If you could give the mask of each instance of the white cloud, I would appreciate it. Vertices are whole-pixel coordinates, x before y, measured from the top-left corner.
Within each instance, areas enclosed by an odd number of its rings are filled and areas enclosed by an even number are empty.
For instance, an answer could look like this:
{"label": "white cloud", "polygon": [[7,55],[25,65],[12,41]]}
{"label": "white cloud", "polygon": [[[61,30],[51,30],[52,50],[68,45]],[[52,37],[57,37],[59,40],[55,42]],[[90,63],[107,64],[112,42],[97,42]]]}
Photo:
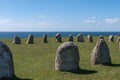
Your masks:
{"label": "white cloud", "polygon": [[97,18],[93,16],[92,19],[93,19]]}
{"label": "white cloud", "polygon": [[85,20],[82,22],[89,23],[96,23],[96,21],[91,19],[92,20]]}
{"label": "white cloud", "polygon": [[85,23],[89,23],[94,24],[98,22],[95,20],[97,18],[93,16],[94,17],[90,17],[90,18],[82,21]]}
{"label": "white cloud", "polygon": [[[81,30],[86,31],[89,30],[87,31],[91,30],[90,31],[98,30],[98,29],[102,31],[107,30],[109,31],[110,29],[110,31],[115,30],[113,31],[118,30],[120,30],[119,25],[120,23],[120,19],[118,18],[108,18],[104,19],[106,18],[99,20],[101,19],[96,19],[96,17],[92,16],[94,17],[90,17],[80,21],[81,22],[72,22],[74,23],[70,22],[72,23],[69,22],[61,21],[45,19],[34,19],[36,20],[23,19],[19,20],[21,19],[17,19],[11,18],[13,19],[7,18],[0,18],[0,29],[1,27],[0,31],[76,31]],[[47,18],[47,16],[42,15],[39,17],[43,18]],[[110,24],[110,23],[114,23],[114,24]],[[115,24],[117,23],[119,23],[119,24]],[[116,28],[116,29],[114,28],[115,26]]]}
{"label": "white cloud", "polygon": [[59,22],[55,22],[45,21],[41,21],[39,22],[38,22],[34,25],[41,27],[47,27],[51,28],[49,27],[53,28],[65,25]]}
{"label": "white cloud", "polygon": [[116,24],[120,23],[120,19],[116,18],[108,18],[104,20],[106,23]]}

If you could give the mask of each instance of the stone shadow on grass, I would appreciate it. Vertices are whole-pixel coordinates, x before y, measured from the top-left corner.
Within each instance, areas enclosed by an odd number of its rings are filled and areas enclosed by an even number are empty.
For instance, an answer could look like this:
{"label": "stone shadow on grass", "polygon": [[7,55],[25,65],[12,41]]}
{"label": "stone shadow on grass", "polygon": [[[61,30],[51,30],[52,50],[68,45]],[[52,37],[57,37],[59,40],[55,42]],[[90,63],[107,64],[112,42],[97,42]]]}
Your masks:
{"label": "stone shadow on grass", "polygon": [[71,73],[80,74],[87,74],[85,75],[97,73],[99,71],[93,70],[89,70],[83,69],[79,69],[75,71],[70,71]]}
{"label": "stone shadow on grass", "polygon": [[33,79],[23,78],[25,79],[21,78],[20,78],[16,76],[15,76],[10,80],[31,80]]}
{"label": "stone shadow on grass", "polygon": [[110,63],[112,64],[105,64],[105,66],[117,67],[120,67],[120,64],[116,64]]}

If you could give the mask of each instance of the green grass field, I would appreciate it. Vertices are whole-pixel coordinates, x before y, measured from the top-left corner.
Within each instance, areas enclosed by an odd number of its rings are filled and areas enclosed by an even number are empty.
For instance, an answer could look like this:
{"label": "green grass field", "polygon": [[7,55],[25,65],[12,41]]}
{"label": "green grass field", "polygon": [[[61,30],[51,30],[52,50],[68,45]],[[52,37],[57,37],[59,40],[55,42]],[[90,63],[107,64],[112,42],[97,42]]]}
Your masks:
{"label": "green grass field", "polygon": [[[34,41],[36,43],[32,44],[26,44],[26,39],[22,39],[22,44],[12,44],[12,39],[0,39],[9,46],[13,54],[15,71],[15,75],[18,76],[12,80],[120,80],[120,56],[118,44],[117,42],[111,43],[108,42],[108,37],[105,37],[105,39],[107,43],[109,48],[112,61],[112,65],[111,66],[99,65],[92,65],[90,64],[90,60],[91,52],[95,45],[97,40],[97,37],[94,37],[94,41],[93,43],[87,42],[87,37],[85,37],[85,42],[76,42],[76,38],[74,38],[74,42],[78,45],[80,54],[80,61],[79,63],[80,67],[82,70],[77,73],[67,72],[63,72],[55,71],[54,64],[55,66],[55,59],[56,51],[58,47],[61,43],[57,43],[54,38],[48,38],[48,43],[42,43],[42,38],[35,38]],[[67,38],[63,38],[63,42],[65,42],[69,39]],[[117,38],[115,36],[115,42]]]}

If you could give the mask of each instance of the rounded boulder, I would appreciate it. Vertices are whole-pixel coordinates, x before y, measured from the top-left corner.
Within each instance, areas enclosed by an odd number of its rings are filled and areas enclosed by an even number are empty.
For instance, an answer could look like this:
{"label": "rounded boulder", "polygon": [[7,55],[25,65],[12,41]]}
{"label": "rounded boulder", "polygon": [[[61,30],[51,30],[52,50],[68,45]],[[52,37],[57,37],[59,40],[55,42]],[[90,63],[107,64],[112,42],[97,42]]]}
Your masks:
{"label": "rounded boulder", "polygon": [[61,44],[58,48],[56,52],[55,65],[55,70],[62,71],[75,71],[79,69],[79,59],[80,61],[78,46],[72,42],[66,42],[62,44]]}
{"label": "rounded boulder", "polygon": [[14,67],[12,54],[8,46],[2,42],[0,42],[0,80],[7,80],[11,79],[14,75]]}

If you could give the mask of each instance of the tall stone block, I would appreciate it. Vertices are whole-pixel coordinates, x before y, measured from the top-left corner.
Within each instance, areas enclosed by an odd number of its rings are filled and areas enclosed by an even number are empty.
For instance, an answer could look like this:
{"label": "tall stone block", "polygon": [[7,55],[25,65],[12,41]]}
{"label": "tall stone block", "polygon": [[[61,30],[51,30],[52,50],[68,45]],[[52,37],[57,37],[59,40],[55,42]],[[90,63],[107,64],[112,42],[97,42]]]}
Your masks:
{"label": "tall stone block", "polygon": [[0,43],[0,80],[7,80],[11,79],[14,75],[14,66],[13,61],[12,54],[8,46],[5,44],[1,42]]}
{"label": "tall stone block", "polygon": [[31,34],[30,34],[27,39],[27,42],[25,43],[30,44],[34,43],[34,36]]}
{"label": "tall stone block", "polygon": [[119,43],[119,54],[120,52],[120,41]]}
{"label": "tall stone block", "polygon": [[79,69],[79,58],[80,60],[79,55],[78,46],[72,42],[66,42],[62,44],[58,47],[58,48],[56,52],[55,65],[55,70],[62,71],[75,71]]}
{"label": "tall stone block", "polygon": [[105,39],[100,39],[98,40],[96,45],[92,51],[91,58],[91,64],[111,64],[111,60],[110,53],[109,49],[105,41],[103,40]]}

